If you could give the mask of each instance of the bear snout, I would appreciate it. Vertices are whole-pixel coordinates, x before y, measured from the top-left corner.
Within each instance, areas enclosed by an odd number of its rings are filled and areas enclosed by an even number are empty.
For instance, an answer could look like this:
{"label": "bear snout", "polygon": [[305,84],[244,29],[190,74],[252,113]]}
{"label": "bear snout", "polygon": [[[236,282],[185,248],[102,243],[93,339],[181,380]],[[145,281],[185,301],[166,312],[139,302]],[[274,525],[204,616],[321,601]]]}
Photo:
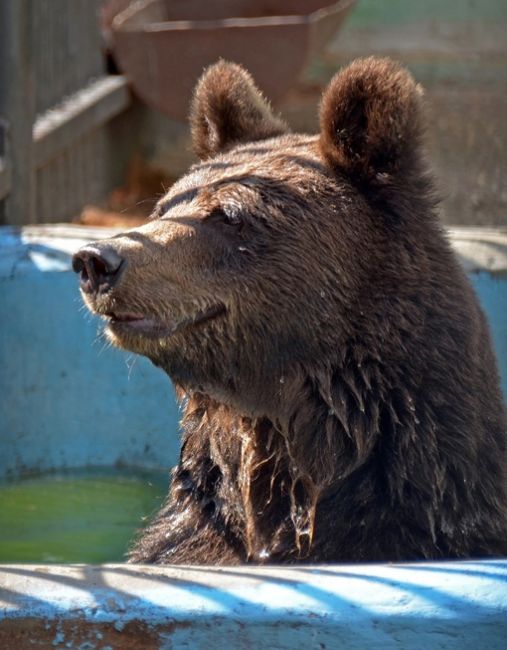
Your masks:
{"label": "bear snout", "polygon": [[111,289],[117,282],[126,264],[126,262],[112,246],[98,243],[94,243],[85,246],[75,253],[72,259],[72,267],[74,271],[80,275],[80,286],[82,291],[87,294],[97,294],[104,293]]}

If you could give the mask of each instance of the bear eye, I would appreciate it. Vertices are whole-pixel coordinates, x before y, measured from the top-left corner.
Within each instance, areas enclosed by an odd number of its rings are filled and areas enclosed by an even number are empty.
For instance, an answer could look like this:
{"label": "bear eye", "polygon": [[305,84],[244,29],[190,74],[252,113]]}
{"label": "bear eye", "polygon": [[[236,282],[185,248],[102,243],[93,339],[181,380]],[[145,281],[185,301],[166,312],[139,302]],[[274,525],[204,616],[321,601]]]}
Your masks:
{"label": "bear eye", "polygon": [[227,225],[237,227],[242,225],[242,220],[241,215],[239,209],[234,207],[227,206],[225,207],[217,207],[211,212],[206,220],[217,221],[221,222]]}
{"label": "bear eye", "polygon": [[160,218],[165,214],[167,210],[167,206],[161,203],[160,203],[156,205],[155,206],[150,216],[150,220],[155,220]]}

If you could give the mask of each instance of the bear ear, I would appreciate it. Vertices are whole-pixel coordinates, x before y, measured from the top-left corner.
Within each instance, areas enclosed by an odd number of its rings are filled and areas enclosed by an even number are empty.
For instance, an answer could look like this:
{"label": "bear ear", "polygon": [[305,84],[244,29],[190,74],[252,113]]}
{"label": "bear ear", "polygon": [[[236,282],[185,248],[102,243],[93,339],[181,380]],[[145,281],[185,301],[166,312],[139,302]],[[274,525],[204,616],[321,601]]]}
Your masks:
{"label": "bear ear", "polygon": [[421,133],[420,102],[422,92],[407,71],[389,59],[378,59],[372,57],[357,60],[334,77],[325,91],[322,99],[320,111],[320,148],[325,159],[332,168],[347,173],[359,182],[388,183],[392,176],[409,169],[418,153]]}
{"label": "bear ear", "polygon": [[256,141],[284,134],[288,129],[284,122],[274,116],[268,103],[257,88],[250,74],[239,65],[221,60],[204,71],[195,89],[190,111],[190,122],[193,146],[195,152],[201,160],[207,159],[237,143]]}

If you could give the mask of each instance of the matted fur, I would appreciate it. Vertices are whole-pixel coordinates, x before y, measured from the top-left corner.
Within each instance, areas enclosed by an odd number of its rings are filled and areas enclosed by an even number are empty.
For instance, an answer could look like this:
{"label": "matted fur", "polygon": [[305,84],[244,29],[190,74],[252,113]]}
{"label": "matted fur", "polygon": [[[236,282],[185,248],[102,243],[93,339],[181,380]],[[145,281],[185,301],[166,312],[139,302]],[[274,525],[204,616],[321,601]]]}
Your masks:
{"label": "matted fur", "polygon": [[142,313],[160,325],[150,337],[109,324],[107,331],[112,343],[144,355],[170,374],[184,406],[182,451],[166,503],[129,553],[132,562],[195,563],[375,561],[501,555],[507,552],[506,420],[488,329],[474,293],[439,227],[431,185],[421,153],[419,92],[408,73],[390,61],[367,59],[355,62],[335,77],[323,96],[320,136],[285,134],[248,77],[237,65],[222,62],[205,73],[197,88],[192,111],[193,138],[198,155],[209,159],[193,167],[162,199],[151,223],[107,241],[127,262],[120,281],[108,292],[87,297],[88,306],[98,313]]}

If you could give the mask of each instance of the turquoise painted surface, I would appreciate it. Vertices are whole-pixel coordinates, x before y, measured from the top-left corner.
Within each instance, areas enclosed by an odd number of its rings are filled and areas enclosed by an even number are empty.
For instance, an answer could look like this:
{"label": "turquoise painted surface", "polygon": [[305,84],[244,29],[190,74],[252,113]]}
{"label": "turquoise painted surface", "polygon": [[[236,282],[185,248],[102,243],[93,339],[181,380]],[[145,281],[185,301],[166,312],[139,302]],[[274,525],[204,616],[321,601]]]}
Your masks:
{"label": "turquoise painted surface", "polygon": [[36,469],[42,471],[56,467],[78,467],[86,465],[139,465],[145,467],[169,467],[176,461],[179,451],[178,421],[179,413],[170,381],[147,360],[108,347],[102,336],[100,323],[83,309],[75,275],[69,272],[41,271],[34,267],[11,277],[0,277],[0,394],[3,398],[0,413],[0,476]]}
{"label": "turquoise painted surface", "polygon": [[500,372],[503,392],[507,400],[507,274],[491,274],[484,272],[480,272],[471,274],[470,279],[479,298],[483,308],[488,318]]}

